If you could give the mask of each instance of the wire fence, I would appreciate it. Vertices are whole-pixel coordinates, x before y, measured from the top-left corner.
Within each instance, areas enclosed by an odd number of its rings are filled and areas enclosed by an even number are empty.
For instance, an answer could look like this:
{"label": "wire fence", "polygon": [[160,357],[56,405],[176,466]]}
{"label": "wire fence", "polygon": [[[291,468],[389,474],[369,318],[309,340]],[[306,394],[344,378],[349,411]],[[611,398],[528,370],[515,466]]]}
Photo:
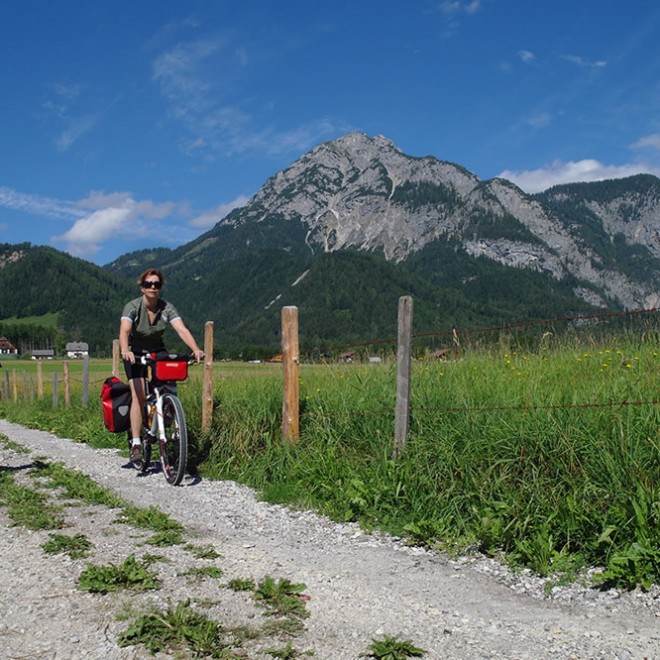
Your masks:
{"label": "wire fence", "polygon": [[[605,311],[595,314],[556,317],[547,319],[536,319],[490,326],[460,329],[456,328],[409,333],[412,341],[440,338],[446,340],[444,349],[427,354],[426,360],[436,357],[449,363],[459,360],[465,346],[464,338],[471,338],[477,335],[497,335],[499,340],[505,334],[516,332],[529,341],[530,331],[540,328],[546,330],[551,328],[554,332],[544,332],[542,339],[562,333],[557,328],[562,325],[567,329],[593,334],[597,324],[608,324],[607,332],[624,331],[635,336],[647,335],[647,339],[660,338],[657,315],[660,308],[646,308],[637,310],[619,311]],[[500,412],[527,413],[534,411],[549,411],[628,408],[658,406],[660,399],[655,398],[653,390],[650,397],[636,396],[612,400],[591,400],[554,403],[528,401],[524,403],[489,405],[468,404],[460,405],[453,403],[446,405],[419,405],[424,396],[415,382],[411,388],[411,394],[401,414],[409,416],[435,416],[460,413],[472,414]],[[399,346],[400,337],[369,340],[336,346],[331,354],[341,361],[368,362],[369,351],[359,352],[361,348],[370,349],[385,345]],[[394,407],[379,407],[359,410],[354,409],[305,411],[305,417],[332,419],[355,417],[381,416],[390,418],[398,413]],[[660,370],[658,366],[646,366],[646,371],[652,376]],[[424,359],[424,350],[420,350],[420,359]],[[597,339],[602,341],[605,332]],[[632,320],[633,324],[624,325]],[[575,397],[581,394],[577,391]]]}
{"label": "wire fence", "polygon": [[[615,322],[617,331],[626,328],[621,324],[634,320],[636,325],[626,329],[634,333],[660,337],[657,315],[660,308],[655,308],[621,311],[605,311],[595,314],[528,320],[484,327],[443,329],[412,332],[412,317],[410,321],[407,352],[413,353],[412,343],[433,339],[449,340],[449,346],[436,353],[443,359],[450,361],[460,359],[460,351],[465,349],[464,339],[480,335],[497,335],[500,339],[504,333],[520,332],[523,337],[534,329],[563,327],[592,332],[597,324]],[[388,404],[371,409],[305,410],[302,419],[323,417],[329,419],[350,416],[380,416],[387,417],[465,413],[515,412],[598,409],[626,407],[657,406],[660,402],[656,397],[630,396],[617,400],[550,403],[529,401],[507,405],[469,404],[428,405],[420,404],[424,397],[411,387],[406,401],[392,406]],[[87,405],[90,391],[94,393],[99,389],[106,375],[90,374],[88,363],[81,373],[77,371],[70,372],[65,361],[63,365],[64,374],[59,374],[55,364],[48,364],[49,371],[56,370],[44,377],[39,364],[36,384],[33,376],[18,375],[15,369],[4,369],[4,378],[0,378],[0,397],[6,400],[29,401],[37,397],[52,396],[54,406],[59,404],[62,391],[65,404],[69,406],[71,388],[82,392],[82,404]],[[283,416],[287,417],[293,431],[284,431],[285,436],[297,438],[300,421],[298,376],[301,358],[319,352],[299,350],[296,339],[292,356],[290,347],[287,351],[291,362],[284,358],[283,370],[290,370],[283,386]],[[321,359],[325,362],[369,361],[369,350],[360,353],[360,349],[370,349],[378,346],[391,345],[401,352],[402,334],[395,338],[372,339],[333,347],[332,352]],[[206,339],[206,349],[212,354],[213,341],[212,336]],[[400,364],[397,370],[397,390],[401,381]],[[209,401],[214,395],[212,391],[205,394]],[[651,366],[650,371],[657,372],[658,366]]]}

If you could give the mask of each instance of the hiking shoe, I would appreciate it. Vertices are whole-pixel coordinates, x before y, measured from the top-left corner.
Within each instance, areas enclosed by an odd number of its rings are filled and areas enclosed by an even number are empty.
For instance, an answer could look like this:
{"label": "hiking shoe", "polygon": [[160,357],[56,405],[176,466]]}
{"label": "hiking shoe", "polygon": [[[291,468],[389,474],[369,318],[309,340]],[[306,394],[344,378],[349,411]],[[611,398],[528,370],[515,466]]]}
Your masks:
{"label": "hiking shoe", "polygon": [[141,466],[143,461],[142,446],[138,444],[131,446],[130,452],[130,456],[129,460],[137,467]]}

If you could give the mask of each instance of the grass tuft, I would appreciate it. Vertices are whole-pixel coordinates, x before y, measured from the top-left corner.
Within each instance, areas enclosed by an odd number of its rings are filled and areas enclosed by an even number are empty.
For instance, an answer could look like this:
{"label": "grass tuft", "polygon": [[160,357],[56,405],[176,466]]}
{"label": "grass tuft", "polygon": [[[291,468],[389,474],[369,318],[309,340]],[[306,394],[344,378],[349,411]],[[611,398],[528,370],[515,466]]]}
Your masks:
{"label": "grass tuft", "polygon": [[140,561],[136,559],[134,555],[129,555],[121,564],[117,565],[111,563],[106,565],[98,565],[88,564],[86,570],[81,573],[78,586],[81,591],[104,594],[121,589],[142,590],[159,589],[160,582],[156,574],[149,570],[150,562],[144,560]]}
{"label": "grass tuft", "polygon": [[48,554],[57,554],[61,553],[68,554],[73,559],[77,559],[85,557],[89,555],[93,545],[89,539],[83,534],[78,534],[70,536],[59,534],[50,534],[48,540],[42,545],[42,549]]}
{"label": "grass tuft", "polygon": [[152,654],[163,652],[176,658],[178,653],[185,654],[187,650],[194,657],[229,658],[227,652],[231,646],[224,641],[223,629],[220,625],[194,610],[190,604],[190,600],[178,602],[175,607],[169,602],[166,612],[154,611],[139,615],[118,638],[119,645],[123,647],[141,644]]}

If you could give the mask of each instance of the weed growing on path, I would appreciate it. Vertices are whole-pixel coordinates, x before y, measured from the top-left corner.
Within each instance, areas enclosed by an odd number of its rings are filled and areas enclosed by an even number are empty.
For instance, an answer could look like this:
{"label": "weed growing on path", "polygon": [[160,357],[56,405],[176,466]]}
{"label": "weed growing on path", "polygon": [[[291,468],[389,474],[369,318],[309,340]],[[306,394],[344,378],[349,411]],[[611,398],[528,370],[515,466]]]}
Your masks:
{"label": "weed growing on path", "polygon": [[410,657],[423,657],[426,653],[426,651],[413,645],[409,640],[400,640],[398,636],[393,637],[385,635],[382,639],[374,639],[368,648],[371,653],[363,654],[363,657],[375,658],[379,660],[405,660]]}
{"label": "weed growing on path", "polygon": [[81,591],[86,591],[103,594],[120,589],[145,590],[158,589],[161,583],[156,574],[149,570],[151,562],[143,560],[139,561],[132,553],[121,564],[117,565],[111,563],[104,565],[98,565],[88,564],[86,569],[80,575],[78,587]]}
{"label": "weed growing on path", "polygon": [[231,658],[228,654],[231,644],[226,642],[222,626],[194,610],[190,604],[190,600],[181,601],[174,607],[170,602],[165,612],[153,611],[139,616],[118,639],[119,645],[123,647],[139,644],[143,645],[153,654],[163,651],[176,655],[177,651],[183,653],[187,647],[196,657]]}
{"label": "weed growing on path", "polygon": [[61,508],[49,503],[44,495],[30,488],[16,484],[10,475],[5,472],[0,472],[0,504],[7,506],[7,512],[13,523],[33,530],[46,529],[62,529],[66,524],[61,514]]}
{"label": "weed growing on path", "polygon": [[50,534],[48,540],[42,545],[42,549],[48,554],[54,554],[63,553],[68,554],[71,559],[78,559],[88,556],[93,547],[91,541],[83,534],[77,534],[70,536],[59,534]]}

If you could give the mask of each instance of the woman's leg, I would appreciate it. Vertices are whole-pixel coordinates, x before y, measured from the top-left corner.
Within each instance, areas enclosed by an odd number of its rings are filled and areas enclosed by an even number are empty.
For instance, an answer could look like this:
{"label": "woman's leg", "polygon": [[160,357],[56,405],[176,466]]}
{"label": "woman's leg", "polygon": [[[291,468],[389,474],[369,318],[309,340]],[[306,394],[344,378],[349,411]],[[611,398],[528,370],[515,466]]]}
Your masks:
{"label": "woman's leg", "polygon": [[130,458],[133,461],[142,459],[140,439],[143,417],[145,394],[145,381],[141,378],[134,378],[129,380],[132,396],[130,414],[132,442],[131,454]]}

